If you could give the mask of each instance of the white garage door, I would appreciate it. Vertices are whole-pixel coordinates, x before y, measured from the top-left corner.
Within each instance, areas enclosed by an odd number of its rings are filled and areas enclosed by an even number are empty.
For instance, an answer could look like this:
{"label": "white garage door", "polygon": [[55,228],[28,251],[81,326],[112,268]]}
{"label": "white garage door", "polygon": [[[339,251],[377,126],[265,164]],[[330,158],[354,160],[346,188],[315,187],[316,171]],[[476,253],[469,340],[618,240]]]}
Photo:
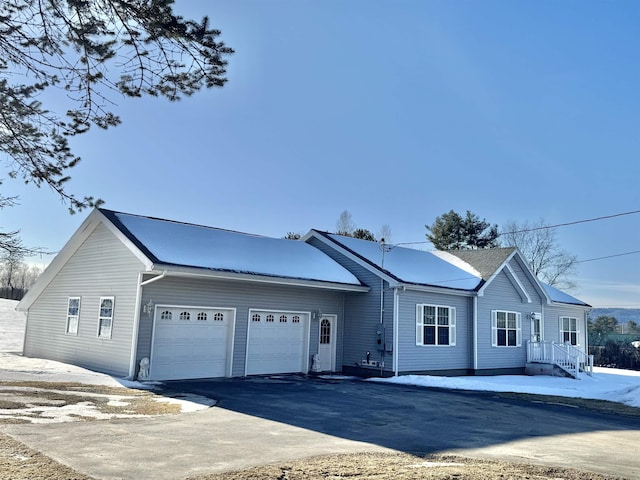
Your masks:
{"label": "white garage door", "polygon": [[159,305],[156,309],[149,376],[153,379],[160,380],[221,377],[230,376],[233,333],[235,314],[234,309],[221,309]]}
{"label": "white garage door", "polygon": [[246,368],[246,375],[261,374],[286,373],[304,372],[308,370],[309,317],[308,313],[251,310],[249,314],[249,323]]}

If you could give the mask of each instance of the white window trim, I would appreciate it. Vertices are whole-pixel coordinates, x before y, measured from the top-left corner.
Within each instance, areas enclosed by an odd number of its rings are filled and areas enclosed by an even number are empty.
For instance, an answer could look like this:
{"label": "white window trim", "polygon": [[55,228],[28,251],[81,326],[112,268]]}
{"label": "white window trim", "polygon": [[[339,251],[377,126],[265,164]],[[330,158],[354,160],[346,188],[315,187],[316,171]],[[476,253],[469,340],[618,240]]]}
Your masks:
{"label": "white window trim", "polygon": [[[67,310],[67,316],[65,333],[69,335],[77,336],[79,328],[79,322],[81,303],[81,297],[77,296],[75,297],[68,297]],[[78,300],[78,311],[77,315],[70,315],[69,313],[70,305],[72,300]],[[71,319],[75,316],[75,330],[71,331],[70,327],[71,323]]]}
{"label": "white window trim", "polygon": [[[98,338],[107,339],[111,339],[112,337],[113,326],[113,322],[115,310],[115,297],[111,296],[112,297],[100,297],[98,308],[98,327],[97,334]],[[102,317],[101,312],[101,305],[104,300],[111,300],[112,304],[111,317]],[[104,334],[101,334],[101,320],[109,318],[110,322],[109,332],[108,335]]]}
{"label": "white window trim", "polygon": [[564,337],[563,333],[566,331],[563,328],[563,319],[575,320],[576,328],[576,345],[573,345],[577,347],[581,346],[580,338],[581,339],[580,323],[579,318],[565,315],[561,315],[563,316],[559,316],[559,339],[561,343],[564,343]]}
{"label": "white window trim", "polygon": [[[430,304],[416,304],[416,345],[422,347],[449,347],[456,346],[456,308],[451,306]],[[449,330],[449,344],[438,344],[438,326],[436,317],[436,323],[435,344],[424,344],[424,307],[435,307],[437,317],[437,308],[445,308],[449,310],[449,322],[448,326]]]}
{"label": "white window trim", "polygon": [[[521,313],[519,312],[504,310],[491,310],[491,339],[492,347],[499,348],[520,348],[522,345],[522,328]],[[516,314],[516,345],[498,345],[497,324],[497,316],[498,312],[502,312],[506,314]]]}

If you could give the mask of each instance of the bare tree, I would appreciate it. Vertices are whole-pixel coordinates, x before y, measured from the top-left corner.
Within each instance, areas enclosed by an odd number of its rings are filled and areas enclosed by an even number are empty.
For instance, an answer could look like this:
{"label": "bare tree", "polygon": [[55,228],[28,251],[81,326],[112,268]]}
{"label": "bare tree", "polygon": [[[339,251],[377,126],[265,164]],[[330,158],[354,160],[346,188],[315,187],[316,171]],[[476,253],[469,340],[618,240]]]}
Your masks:
{"label": "bare tree", "polygon": [[338,220],[336,223],[336,234],[340,235],[351,236],[355,229],[355,223],[353,222],[351,213],[347,210],[344,210],[340,215]]}
{"label": "bare tree", "polygon": [[378,236],[381,240],[382,241],[383,239],[386,244],[391,243],[392,234],[391,229],[391,227],[387,224],[383,224],[379,231]]}
{"label": "bare tree", "polygon": [[555,230],[545,227],[544,219],[540,219],[536,222],[531,223],[527,221],[520,223],[513,221],[507,222],[503,227],[500,237],[501,246],[513,246],[518,248],[527,261],[534,275],[544,282],[555,287],[565,289],[575,288],[576,284],[569,277],[574,273],[577,262],[577,257],[560,248],[555,237]]}

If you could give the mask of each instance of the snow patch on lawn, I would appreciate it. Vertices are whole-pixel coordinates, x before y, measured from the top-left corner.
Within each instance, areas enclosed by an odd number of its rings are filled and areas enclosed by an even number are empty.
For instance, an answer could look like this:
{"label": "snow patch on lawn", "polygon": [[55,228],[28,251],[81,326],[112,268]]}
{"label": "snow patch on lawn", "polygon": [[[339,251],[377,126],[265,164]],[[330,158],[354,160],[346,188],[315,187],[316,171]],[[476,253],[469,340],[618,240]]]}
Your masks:
{"label": "snow patch on lawn", "polygon": [[634,407],[640,407],[640,372],[635,371],[596,367],[592,376],[581,374],[579,380],[564,377],[512,375],[451,377],[420,375],[407,375],[389,378],[373,378],[369,381],[450,389],[484,391],[523,393],[547,395],[576,398],[606,400],[625,404]]}
{"label": "snow patch on lawn", "polygon": [[[141,382],[122,379],[75,366],[51,360],[22,357],[24,333],[26,324],[26,314],[15,310],[18,301],[0,299],[0,381],[21,382],[27,381],[65,383],[75,383],[146,390],[153,390],[158,382]],[[54,421],[68,421],[75,416],[75,420],[83,415],[83,410],[88,417],[103,418],[93,404],[78,404],[61,407],[51,407],[51,412],[47,411],[46,415]],[[182,413],[205,409],[216,403],[211,399],[195,395],[178,399],[157,395],[155,400],[180,405]],[[116,406],[125,399],[111,394],[110,398]],[[99,394],[77,392],[80,396],[98,396]],[[74,394],[74,392],[60,391],[68,395]],[[112,416],[104,414],[104,418],[111,418]],[[12,385],[11,390],[17,390]],[[55,408],[60,412],[54,413]],[[28,417],[33,422],[34,418]]]}

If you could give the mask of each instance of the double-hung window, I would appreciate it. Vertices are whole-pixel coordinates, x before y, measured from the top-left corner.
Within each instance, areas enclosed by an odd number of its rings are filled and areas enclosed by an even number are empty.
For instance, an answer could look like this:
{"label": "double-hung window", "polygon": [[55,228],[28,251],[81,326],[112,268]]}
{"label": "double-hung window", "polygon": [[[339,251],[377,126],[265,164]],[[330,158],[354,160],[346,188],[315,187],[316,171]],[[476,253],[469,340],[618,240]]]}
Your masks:
{"label": "double-hung window", "polygon": [[518,312],[504,311],[493,310],[492,313],[492,346],[497,347],[521,347],[521,314]]}
{"label": "double-hung window", "polygon": [[111,338],[114,308],[114,297],[101,297],[100,300],[99,319],[98,332],[98,337],[103,338]]}
{"label": "double-hung window", "polygon": [[456,342],[456,310],[454,307],[424,304],[416,304],[416,345],[422,345],[455,346]]}
{"label": "double-hung window", "polygon": [[571,317],[560,317],[560,338],[563,343],[567,343],[574,346],[579,345],[579,334],[578,323],[577,318]]}
{"label": "double-hung window", "polygon": [[80,297],[68,297],[68,306],[66,324],[66,333],[73,335],[77,335],[78,333],[79,316],[80,306]]}

